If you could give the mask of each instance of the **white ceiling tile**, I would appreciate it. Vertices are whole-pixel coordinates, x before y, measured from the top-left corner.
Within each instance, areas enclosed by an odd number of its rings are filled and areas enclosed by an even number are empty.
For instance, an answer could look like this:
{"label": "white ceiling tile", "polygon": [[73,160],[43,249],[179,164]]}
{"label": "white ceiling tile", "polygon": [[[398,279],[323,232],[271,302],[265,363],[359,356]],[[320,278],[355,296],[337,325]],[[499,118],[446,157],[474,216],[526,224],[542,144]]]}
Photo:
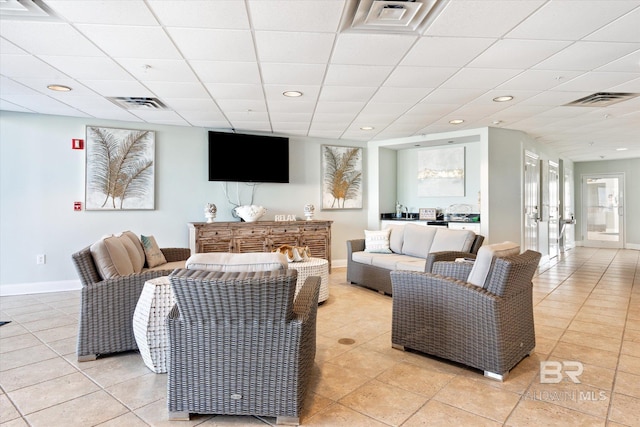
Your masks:
{"label": "white ceiling tile", "polygon": [[171,38],[176,44],[178,48],[185,58],[191,60],[230,61],[242,62],[243,61],[255,61],[256,58],[252,35],[249,30],[226,30],[194,28],[169,28],[168,31]]}
{"label": "white ceiling tile", "polygon": [[376,103],[372,102],[366,105],[359,114],[374,115],[381,115],[381,117],[387,117],[395,119],[401,114],[412,108],[416,103],[396,103],[380,102]]}
{"label": "white ceiling tile", "polygon": [[103,96],[110,97],[118,96],[139,97],[149,97],[155,95],[138,81],[122,81],[100,80],[82,80],[81,82],[86,86]]}
{"label": "white ceiling tile", "polygon": [[224,99],[225,100],[255,100],[260,102],[264,102],[264,93],[261,85],[239,85],[220,84],[206,83],[205,85],[209,91],[216,100]]}
{"label": "white ceiling tile", "polygon": [[624,57],[632,52],[640,49],[640,43],[615,43],[593,42],[586,42],[578,41],[547,59],[534,66],[535,69],[554,70],[572,70],[587,71],[592,70]]}
{"label": "white ceiling tile", "polygon": [[555,89],[561,91],[587,91],[598,92],[607,91],[612,87],[622,84],[637,77],[639,73],[624,73],[602,72],[590,72],[581,75],[563,84],[556,87]]}
{"label": "white ceiling tile", "polygon": [[313,117],[313,121],[318,124],[322,123],[329,126],[333,123],[335,123],[339,126],[347,126],[356,116],[358,112],[348,113],[340,113],[320,112],[316,111]]}
{"label": "white ceiling tile", "polygon": [[239,84],[261,84],[261,79],[257,63],[253,62],[230,62],[208,61],[190,61],[191,66],[201,81],[205,83],[209,83],[228,84],[232,85]]}
{"label": "white ceiling tile", "polygon": [[[2,38],[0,38],[0,53],[5,54],[17,54],[28,55],[27,51],[24,51],[26,50],[20,48],[6,39]],[[4,31],[2,33],[4,36]]]}
{"label": "white ceiling tile", "polygon": [[78,23],[108,24],[129,25],[156,25],[157,21],[143,0],[112,1],[95,1],[83,2],[75,0],[46,0],[46,5],[52,9],[57,15],[62,16],[68,20]]}
{"label": "white ceiling tile", "polygon": [[136,77],[139,81],[144,82],[162,81],[163,82],[195,82],[198,80],[192,70],[184,60],[148,59],[121,58],[116,61],[130,73]]}
{"label": "white ceiling tile", "polygon": [[309,131],[308,135],[311,137],[323,138],[330,139],[339,139],[344,131],[339,130],[335,131],[327,130],[317,130],[312,127]]}
{"label": "white ceiling tile", "polygon": [[193,100],[193,101],[205,99],[209,100],[210,96],[200,82],[161,82],[151,81],[146,83],[146,86],[151,90],[159,97],[163,99],[170,98],[187,98]]}
{"label": "white ceiling tile", "polygon": [[238,121],[247,122],[251,121],[252,122],[268,122],[269,118],[267,112],[259,111],[233,111],[225,114],[229,120],[233,122]]}
{"label": "white ceiling tile", "polygon": [[389,75],[394,68],[390,66],[371,66],[332,64],[329,65],[325,79],[324,84],[329,86],[333,85],[340,86],[356,86],[375,87],[380,86]]}
{"label": "white ceiling tile", "polygon": [[442,88],[456,89],[477,88],[484,88],[488,89],[493,88],[501,84],[520,73],[523,70],[511,69],[500,69],[466,68],[461,70],[441,85]]}
{"label": "white ceiling tile", "polygon": [[433,68],[425,67],[398,66],[384,83],[384,86],[395,87],[413,87],[434,88],[439,86],[457,72],[460,68],[446,67]]}
{"label": "white ceiling tile", "polygon": [[15,77],[14,80],[23,85],[31,88],[50,97],[62,100],[72,98],[76,95],[86,95],[90,94],[95,95],[95,93],[88,88],[76,81],[69,79],[56,79],[55,84],[65,85],[73,89],[69,92],[63,92],[53,91],[47,88],[47,86],[53,83],[50,79],[46,79],[25,77]]}
{"label": "white ceiling tile", "polygon": [[213,1],[209,0],[202,0],[196,1],[192,0],[187,3],[183,0],[148,0],[147,2],[161,23],[169,27],[188,27],[222,29],[249,29],[249,23],[245,3],[241,1],[233,0],[224,1],[220,0]]}
{"label": "white ceiling tile", "polygon": [[597,31],[585,37],[586,40],[606,41],[615,42],[640,42],[640,31],[637,29],[640,21],[640,7],[637,8],[614,21],[613,21]]}
{"label": "white ceiling tile", "polygon": [[260,67],[262,72],[263,82],[267,84],[310,85],[318,85],[322,84],[326,68],[326,64],[300,64],[288,63],[284,64],[274,63],[263,63]]}
{"label": "white ceiling tile", "polygon": [[326,113],[341,114],[358,113],[361,111],[365,104],[364,102],[318,102],[316,109],[316,113]]}
{"label": "white ceiling tile", "polygon": [[220,99],[216,98],[216,102],[224,112],[235,112],[233,113],[241,112],[267,112],[267,108],[266,103],[262,100],[252,100],[248,99],[244,100],[240,99]]}
{"label": "white ceiling tile", "polygon": [[366,65],[395,65],[402,59],[416,41],[416,37],[406,35],[388,34],[374,34],[342,33],[338,39],[331,59],[332,63],[339,64]]}
{"label": "white ceiling tile", "polygon": [[471,89],[436,89],[426,96],[422,101],[423,102],[434,104],[463,104],[472,101],[486,91],[482,89],[469,90]]}
{"label": "white ceiling tile", "polygon": [[607,71],[630,72],[638,72],[640,65],[640,50],[638,50],[617,60],[611,62],[598,68],[596,71]]}
{"label": "white ceiling tile", "polygon": [[319,32],[333,32],[337,31],[344,6],[344,1],[308,0],[304,1],[294,0],[267,1],[261,0],[249,0],[248,3],[252,22],[256,30]]}
{"label": "white ceiling tile", "polygon": [[69,79],[69,76],[52,67],[36,57],[28,55],[18,55],[0,54],[0,63],[2,67],[2,75],[9,77],[34,78],[43,78],[50,79],[52,84],[58,79]]}
{"label": "white ceiling tile", "polygon": [[234,130],[238,132],[272,132],[271,125],[268,119],[262,120],[246,120],[239,119],[230,121]]}
{"label": "white ceiling tile", "polygon": [[335,102],[348,101],[368,101],[378,89],[377,87],[358,87],[336,86],[326,86],[322,88],[319,99],[321,101],[331,101]]}
{"label": "white ceiling tile", "polygon": [[208,114],[216,113],[221,114],[220,110],[213,100],[209,99],[193,98],[181,98],[163,97],[162,100],[165,105],[172,110],[182,115],[183,113],[192,112],[204,112]]}
{"label": "white ceiling tile", "polygon": [[[608,91],[617,92],[621,92],[640,93],[640,77],[627,81],[619,85],[610,87]],[[640,110],[640,104],[637,109]]]}
{"label": "white ceiling tile", "polygon": [[637,1],[623,1],[591,0],[579,2],[579,12],[576,8],[577,3],[570,1],[553,1],[547,2],[535,13],[512,31],[507,34],[506,38],[561,40],[577,40],[601,28],[612,20],[621,16],[637,6]]}
{"label": "white ceiling tile", "polygon": [[75,116],[76,114],[80,117],[86,117],[87,115],[76,109],[65,104],[46,95],[38,93],[34,91],[26,94],[13,94],[3,95],[4,100],[34,111],[47,111],[41,114],[51,114],[70,115]]}
{"label": "white ceiling tile", "polygon": [[294,112],[288,111],[282,112],[276,111],[274,112],[270,110],[270,116],[271,120],[275,120],[276,122],[289,123],[304,123],[306,127],[308,127],[312,117],[312,112]]}
{"label": "white ceiling tile", "polygon": [[442,116],[451,112],[458,108],[459,104],[450,103],[452,104],[440,103],[440,104],[432,102],[422,102],[412,107],[406,114],[417,115],[424,115],[425,117],[436,116]]}
{"label": "white ceiling tile", "polygon": [[571,79],[578,76],[583,73],[579,71],[557,70],[525,70],[525,71],[502,84],[498,86],[498,89],[513,90],[545,90],[550,89]]}
{"label": "white ceiling tile", "polygon": [[158,27],[131,26],[113,25],[100,25],[80,24],[76,27],[88,37],[110,56],[117,58],[152,59],[180,59],[180,55],[171,41],[162,28]]}
{"label": "white ceiling tile", "polygon": [[42,55],[38,57],[55,68],[76,79],[103,80],[134,80],[133,76],[112,59],[107,57],[61,56],[52,56]]}
{"label": "white ceiling tile", "polygon": [[413,88],[381,87],[373,96],[370,101],[373,103],[389,103],[393,104],[397,103],[414,104],[418,102],[426,96],[431,90],[430,88],[419,88],[417,87]]}
{"label": "white ceiling tile", "polygon": [[267,100],[269,112],[290,113],[305,113],[312,114],[316,106],[315,102],[299,101],[291,102],[291,100],[283,99],[285,100],[274,99],[276,100]]}
{"label": "white ceiling tile", "polygon": [[400,65],[407,66],[451,67],[462,67],[468,63],[495,42],[495,39],[485,38],[462,38],[440,37],[421,37],[420,39],[400,63]]}
{"label": "white ceiling tile", "polygon": [[570,42],[563,41],[541,40],[500,40],[493,45],[475,59],[469,65],[472,67],[524,69],[529,68],[566,47]]}
{"label": "white ceiling tile", "polygon": [[326,64],[330,55],[334,40],[334,34],[324,33],[302,33],[267,31],[255,31],[255,37],[258,57],[260,61],[266,62],[287,63],[297,63]]}
{"label": "white ceiling tile", "polygon": [[[264,89],[267,99],[271,99],[286,102],[290,104],[299,103],[315,102],[318,98],[320,87],[319,85],[292,85],[268,85],[264,85]],[[303,92],[303,96],[299,97],[285,97],[283,93],[290,90],[295,90]]]}
{"label": "white ceiling tile", "polygon": [[[88,40],[79,32],[69,24],[57,22],[25,21],[2,20],[2,37],[10,41],[19,47],[35,55],[53,55],[70,56],[74,55],[89,56],[105,56],[102,52]],[[37,33],[37,37],[33,36]]]}
{"label": "white ceiling tile", "polygon": [[560,106],[591,94],[593,91],[562,91],[554,89],[555,90],[546,91],[522,101],[521,105],[528,105],[552,107]]}
{"label": "white ceiling tile", "polygon": [[510,30],[517,25],[544,3],[543,0],[521,2],[509,1],[494,1],[482,0],[449,2],[431,25],[425,31],[424,35],[460,37],[501,37]]}

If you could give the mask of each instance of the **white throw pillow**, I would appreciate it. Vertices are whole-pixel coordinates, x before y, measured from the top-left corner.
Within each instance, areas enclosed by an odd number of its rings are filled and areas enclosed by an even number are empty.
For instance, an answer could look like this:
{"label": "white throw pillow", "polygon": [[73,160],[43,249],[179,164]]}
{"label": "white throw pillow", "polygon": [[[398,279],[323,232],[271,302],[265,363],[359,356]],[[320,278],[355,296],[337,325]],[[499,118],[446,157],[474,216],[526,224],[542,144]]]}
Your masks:
{"label": "white throw pillow", "polygon": [[392,253],[389,244],[390,244],[389,240],[391,229],[385,229],[383,230],[365,230],[365,252],[374,253]]}
{"label": "white throw pillow", "polygon": [[520,246],[514,242],[506,241],[505,242],[482,246],[478,251],[475,261],[468,278],[467,282],[483,288],[493,262],[495,258],[519,255],[520,251]]}

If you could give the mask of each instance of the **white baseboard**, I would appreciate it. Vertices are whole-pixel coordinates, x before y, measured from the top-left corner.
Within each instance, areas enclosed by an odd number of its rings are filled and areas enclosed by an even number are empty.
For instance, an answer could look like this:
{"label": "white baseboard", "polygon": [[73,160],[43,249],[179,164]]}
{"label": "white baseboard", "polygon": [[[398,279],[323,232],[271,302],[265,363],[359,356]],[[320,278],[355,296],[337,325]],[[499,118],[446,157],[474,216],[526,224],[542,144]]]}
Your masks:
{"label": "white baseboard", "polygon": [[12,284],[0,286],[0,296],[4,296],[56,292],[77,290],[81,290],[81,282],[78,280],[70,280],[66,281],[40,282],[32,283]]}
{"label": "white baseboard", "polygon": [[639,250],[640,250],[640,244],[636,244],[628,243],[625,245],[626,249]]}
{"label": "white baseboard", "polygon": [[331,264],[332,268],[342,268],[347,267],[347,260],[345,259],[341,259],[337,260],[331,260]]}

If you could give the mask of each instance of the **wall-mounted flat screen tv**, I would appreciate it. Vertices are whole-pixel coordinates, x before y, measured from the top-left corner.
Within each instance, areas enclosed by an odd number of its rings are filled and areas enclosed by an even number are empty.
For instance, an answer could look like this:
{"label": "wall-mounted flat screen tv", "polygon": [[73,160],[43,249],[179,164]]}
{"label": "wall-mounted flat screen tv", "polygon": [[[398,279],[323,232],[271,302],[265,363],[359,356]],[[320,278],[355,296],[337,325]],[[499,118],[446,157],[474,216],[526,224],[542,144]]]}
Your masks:
{"label": "wall-mounted flat screen tv", "polygon": [[264,183],[289,183],[289,138],[283,137],[209,131],[208,136],[208,152],[209,181],[247,182]]}

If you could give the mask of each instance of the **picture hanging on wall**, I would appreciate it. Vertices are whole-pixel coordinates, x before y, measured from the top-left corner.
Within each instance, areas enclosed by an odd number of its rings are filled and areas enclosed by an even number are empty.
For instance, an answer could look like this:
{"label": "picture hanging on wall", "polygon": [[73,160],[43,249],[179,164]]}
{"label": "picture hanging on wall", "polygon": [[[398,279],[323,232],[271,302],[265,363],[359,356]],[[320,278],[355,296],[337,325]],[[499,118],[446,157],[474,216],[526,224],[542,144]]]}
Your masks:
{"label": "picture hanging on wall", "polygon": [[465,196],[465,147],[448,147],[448,148],[424,150],[418,151],[418,197],[432,197]]}
{"label": "picture hanging on wall", "polygon": [[341,209],[361,209],[363,205],[362,174],[362,169],[363,161],[362,157],[363,151],[361,147],[354,147],[332,146],[324,145],[321,147],[322,153],[322,209],[330,210]]}
{"label": "picture hanging on wall", "polygon": [[154,182],[155,132],[146,130],[135,130],[86,126],[86,155],[85,208],[89,210],[154,210]]}

